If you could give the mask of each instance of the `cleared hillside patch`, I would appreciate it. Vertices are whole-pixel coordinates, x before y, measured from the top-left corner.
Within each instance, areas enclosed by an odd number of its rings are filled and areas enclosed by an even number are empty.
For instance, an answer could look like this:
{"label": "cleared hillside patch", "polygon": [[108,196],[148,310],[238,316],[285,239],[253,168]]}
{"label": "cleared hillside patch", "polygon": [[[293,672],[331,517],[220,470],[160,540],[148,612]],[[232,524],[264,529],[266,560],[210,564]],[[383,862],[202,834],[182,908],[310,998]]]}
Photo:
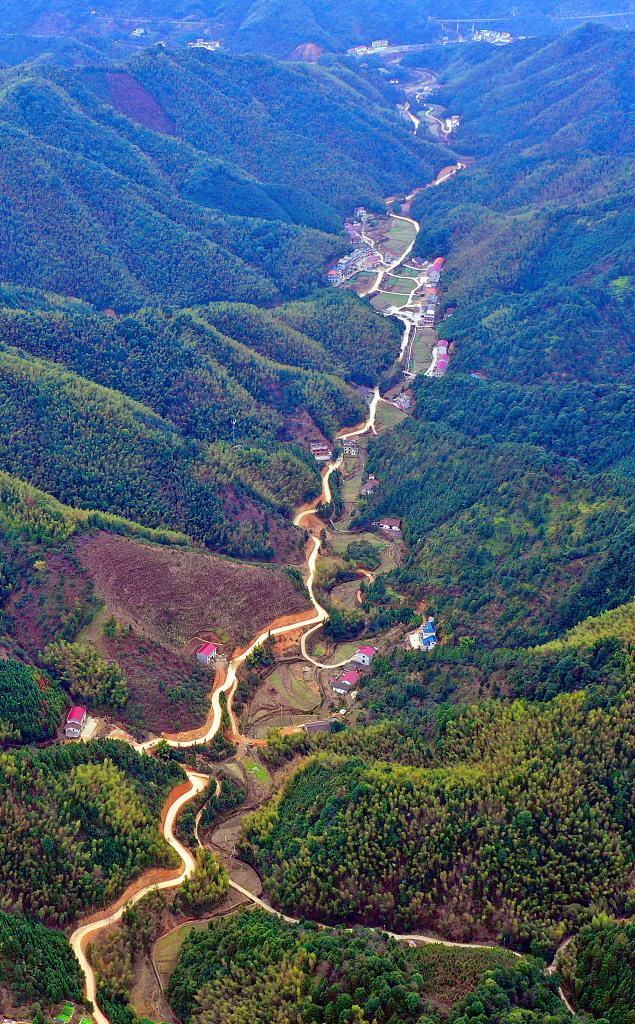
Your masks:
{"label": "cleared hillside patch", "polygon": [[80,540],[77,546],[78,556],[94,580],[97,592],[117,621],[143,636],[156,640],[177,651],[188,641],[204,631],[213,631],[226,642],[229,653],[236,644],[244,644],[276,617],[307,611],[311,606],[283,570],[231,561],[197,551],[159,547],[100,532],[95,537]]}

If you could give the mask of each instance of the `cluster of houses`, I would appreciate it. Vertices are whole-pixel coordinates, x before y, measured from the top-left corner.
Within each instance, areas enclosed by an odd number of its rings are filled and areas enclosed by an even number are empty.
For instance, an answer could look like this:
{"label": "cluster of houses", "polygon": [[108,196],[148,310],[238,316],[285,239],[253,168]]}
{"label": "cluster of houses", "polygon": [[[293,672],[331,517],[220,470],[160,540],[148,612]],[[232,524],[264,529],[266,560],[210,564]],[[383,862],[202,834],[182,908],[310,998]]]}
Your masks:
{"label": "cluster of houses", "polygon": [[[346,672],[341,675],[331,678],[331,683],[333,691],[338,694],[343,695],[347,694],[356,687],[361,677],[361,672],[356,669],[351,667]],[[374,657],[377,653],[377,649],[372,646],[367,645],[359,647],[351,661],[361,666],[368,667],[370,666]]]}
{"label": "cluster of houses", "polygon": [[187,43],[189,48],[205,49],[212,52],[219,49],[221,45],[219,40],[208,40],[203,38],[199,38],[192,42]]}
{"label": "cluster of houses", "polygon": [[427,282],[425,290],[424,301],[425,307],[423,321],[425,326],[434,326],[436,320],[438,297],[438,290],[445,261],[444,257],[437,257],[429,267],[427,274]]}
{"label": "cluster of houses", "polygon": [[435,647],[438,641],[434,619],[430,616],[426,622],[422,623],[418,630],[408,636],[410,644],[413,649],[427,650],[428,651]]}
{"label": "cluster of houses", "polygon": [[375,475],[371,474],[366,481],[362,486],[360,490],[360,495],[365,496],[372,493],[375,489],[381,486],[381,482]]}
{"label": "cluster of houses", "polygon": [[508,31],[499,32],[490,30],[480,30],[473,32],[472,41],[480,41],[499,46],[510,44],[516,40]]}
{"label": "cluster of houses", "polygon": [[442,377],[447,370],[449,363],[449,346],[447,341],[440,339],[436,347],[436,360],[431,370],[430,376],[435,377]]}
{"label": "cluster of houses", "polygon": [[332,457],[332,448],[326,443],[322,441],[314,441],[310,443],[310,450],[313,456],[318,463],[326,463],[331,461]]}
{"label": "cluster of houses", "polygon": [[444,125],[444,131],[448,134],[454,131],[460,126],[462,118],[460,115],[453,115],[450,117],[445,119],[443,123]]}
{"label": "cluster of houses", "polygon": [[346,52],[347,56],[361,56],[384,50],[388,48],[389,44],[388,40],[384,39],[380,39],[371,42],[370,46],[361,45],[349,48]]}
{"label": "cluster of houses", "polygon": [[338,285],[354,276],[361,271],[377,269],[381,264],[381,257],[368,243],[358,247],[351,253],[341,258],[338,262],[328,273],[328,282],[332,285]]}

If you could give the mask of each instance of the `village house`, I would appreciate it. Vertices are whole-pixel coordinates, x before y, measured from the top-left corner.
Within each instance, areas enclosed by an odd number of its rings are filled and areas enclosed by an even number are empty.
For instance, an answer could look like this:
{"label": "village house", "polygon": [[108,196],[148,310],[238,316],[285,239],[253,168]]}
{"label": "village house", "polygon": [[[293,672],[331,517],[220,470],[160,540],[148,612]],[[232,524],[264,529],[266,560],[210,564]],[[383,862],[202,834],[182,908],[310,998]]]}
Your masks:
{"label": "village house", "polygon": [[371,50],[379,50],[387,48],[389,44],[387,39],[376,40],[371,42]]}
{"label": "village house", "polygon": [[430,616],[426,623],[422,623],[418,630],[409,635],[410,644],[413,649],[417,649],[429,651],[437,644],[438,640],[434,619]]}
{"label": "village house", "polygon": [[322,721],[306,723],[301,726],[302,730],[309,734],[315,734],[321,732],[331,733],[334,722],[330,721]]}
{"label": "village house", "polygon": [[378,521],[375,525],[387,532],[401,532],[402,524],[400,519],[393,517],[387,517]]}
{"label": "village house", "polygon": [[212,52],[220,48],[220,42],[216,40],[208,40],[200,38],[193,42],[188,42],[188,48],[203,48]]}
{"label": "village house", "polygon": [[381,481],[373,475],[370,475],[367,480],[363,485],[360,491],[360,495],[367,495],[371,493],[375,489],[381,485]]}
{"label": "village house", "polygon": [[86,708],[79,706],[74,706],[71,710],[67,718],[65,729],[65,734],[67,738],[77,739],[80,737],[87,718],[87,712]]}
{"label": "village house", "polygon": [[331,682],[334,692],[344,695],[348,693],[358,682],[361,674],[355,670],[350,670],[339,679],[333,678]]}
{"label": "village house", "polygon": [[353,660],[365,666],[370,666],[374,657],[377,652],[377,649],[371,646],[362,646],[357,651],[354,656]]}
{"label": "village house", "polygon": [[393,404],[398,408],[404,411],[409,409],[411,405],[411,399],[409,395],[403,392],[394,399]]}
{"label": "village house", "polygon": [[311,451],[315,459],[319,463],[324,463],[329,462],[332,458],[332,449],[328,446],[324,444],[316,445],[311,444]]}
{"label": "village house", "polygon": [[431,650],[437,643],[437,634],[433,617],[429,617],[426,623],[422,623],[418,630],[420,646],[422,650]]}
{"label": "village house", "polygon": [[352,440],[345,440],[343,443],[343,451],[344,455],[352,456],[356,456],[359,454],[359,450],[358,446],[356,442]]}
{"label": "village house", "polygon": [[208,665],[215,661],[217,656],[217,646],[212,643],[207,643],[198,649],[196,654],[197,660],[203,664]]}

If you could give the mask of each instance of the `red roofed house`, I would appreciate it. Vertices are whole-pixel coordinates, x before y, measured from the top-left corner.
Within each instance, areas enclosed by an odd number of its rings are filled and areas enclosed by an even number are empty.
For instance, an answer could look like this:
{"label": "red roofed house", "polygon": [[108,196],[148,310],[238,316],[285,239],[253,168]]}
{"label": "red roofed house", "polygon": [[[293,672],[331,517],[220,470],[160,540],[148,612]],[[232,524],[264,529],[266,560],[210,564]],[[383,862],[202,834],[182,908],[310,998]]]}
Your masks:
{"label": "red roofed house", "polygon": [[362,665],[369,666],[378,650],[371,646],[362,646],[357,651],[353,660]]}
{"label": "red roofed house", "polygon": [[354,670],[349,670],[340,680],[334,679],[332,681],[333,690],[338,693],[345,694],[358,683],[360,677],[360,673]]}
{"label": "red roofed house", "polygon": [[206,665],[208,665],[217,658],[217,646],[212,643],[207,643],[198,650],[196,655],[198,661]]}
{"label": "red roofed house", "polygon": [[80,737],[81,733],[86,721],[87,716],[87,712],[86,708],[79,706],[74,706],[71,710],[68,716],[65,728],[65,733],[67,737],[76,739]]}

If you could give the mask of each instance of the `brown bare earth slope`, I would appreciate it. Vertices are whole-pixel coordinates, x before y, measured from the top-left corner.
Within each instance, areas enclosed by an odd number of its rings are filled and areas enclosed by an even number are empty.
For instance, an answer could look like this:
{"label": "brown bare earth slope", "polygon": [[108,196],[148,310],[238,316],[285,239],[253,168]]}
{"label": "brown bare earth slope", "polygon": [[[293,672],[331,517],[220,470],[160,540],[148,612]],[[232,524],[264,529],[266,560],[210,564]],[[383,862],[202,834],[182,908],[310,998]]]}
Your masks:
{"label": "brown bare earth slope", "polygon": [[107,74],[112,103],[118,111],[135,122],[162,134],[175,135],[176,131],[174,123],[168,116],[164,110],[149,92],[129,74],[121,72]]}
{"label": "brown bare earth slope", "polygon": [[212,633],[231,647],[237,644],[243,645],[272,620],[280,616],[309,610],[311,606],[282,569],[227,560],[204,552],[160,547],[101,531],[93,537],[80,539],[77,546],[77,555],[94,581],[97,593],[120,624],[133,627],[135,632],[178,650],[189,640],[204,633]]}

